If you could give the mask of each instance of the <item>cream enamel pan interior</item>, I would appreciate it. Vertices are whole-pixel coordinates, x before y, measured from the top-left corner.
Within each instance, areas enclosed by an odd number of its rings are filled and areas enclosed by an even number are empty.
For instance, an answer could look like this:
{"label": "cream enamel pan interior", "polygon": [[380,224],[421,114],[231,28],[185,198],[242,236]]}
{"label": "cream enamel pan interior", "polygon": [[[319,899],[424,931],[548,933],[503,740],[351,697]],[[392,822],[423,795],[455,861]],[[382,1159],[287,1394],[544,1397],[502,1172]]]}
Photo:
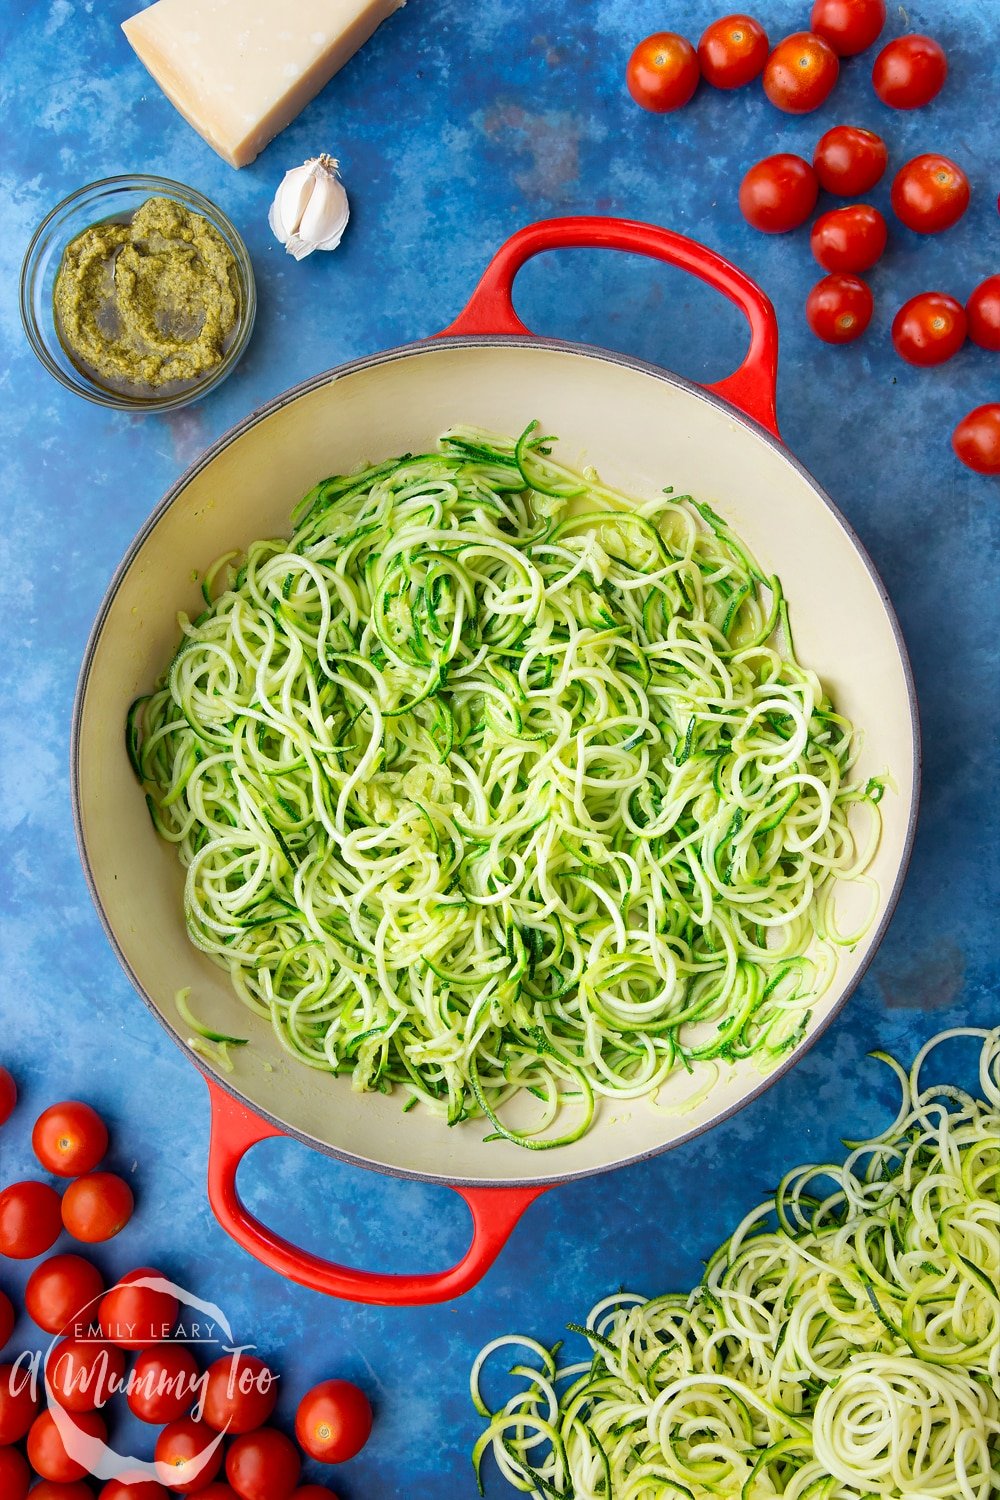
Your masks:
{"label": "cream enamel pan interior", "polygon": [[402,1114],[402,1098],[353,1094],[349,1079],[315,1073],[285,1054],[268,1026],[245,1009],[230,989],[228,975],[189,945],[182,916],[182,872],[173,848],[157,838],[126,757],[123,726],[130,701],[150,687],[176,647],[178,609],[197,615],[201,598],[193,576],[221,554],[261,537],[288,533],[291,507],[321,477],[402,452],[427,450],[441,431],[458,421],[516,434],[535,416],[560,438],[559,457],[575,466],[594,464],[605,480],[639,496],[671,484],[713,505],[784,584],[800,660],[816,670],[842,710],[866,732],[861,775],[891,772],[893,787],[883,798],[884,833],[872,872],[880,889],[877,915],[862,943],[842,957],[833,984],[815,1008],[807,1046],[855,985],[875,949],[895,902],[912,839],[917,789],[917,733],[911,679],[897,625],[876,573],[834,507],[780,443],[728,405],[674,375],[594,349],[525,338],[455,338],[390,352],[321,376],[266,407],[210,450],[167,496],[135,541],[112,584],[88,647],[77,704],[73,748],[74,801],[85,868],[105,927],[133,983],[182,1047],[187,1033],[174,1008],[175,990],[190,985],[197,1015],[224,1031],[252,1039],[235,1053],[236,1071],[217,1080],[282,1128],[329,1152],[372,1167],[456,1183],[501,1184],[541,1182],[592,1172],[664,1149],[732,1112],[767,1084],[752,1063],[724,1071],[706,1099],[679,1117],[652,1111],[643,1101],[603,1109],[598,1125],[579,1142],[553,1152],[527,1152],[505,1142],[482,1144],[482,1121],[451,1129],[418,1109]]}

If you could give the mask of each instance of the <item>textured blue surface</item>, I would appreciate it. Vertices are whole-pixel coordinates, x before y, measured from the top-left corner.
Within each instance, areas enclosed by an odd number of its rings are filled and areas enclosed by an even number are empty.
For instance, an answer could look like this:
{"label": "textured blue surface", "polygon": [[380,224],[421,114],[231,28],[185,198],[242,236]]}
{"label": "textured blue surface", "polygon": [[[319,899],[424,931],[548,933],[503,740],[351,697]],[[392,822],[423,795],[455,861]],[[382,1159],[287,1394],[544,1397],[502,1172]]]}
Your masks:
{"label": "textured blue surface", "polygon": [[[113,1123],[116,1164],[134,1177],[139,1207],[131,1228],[99,1258],[110,1273],[153,1262],[225,1308],[237,1334],[274,1356],[284,1374],[283,1415],[312,1380],[336,1373],[358,1378],[372,1393],[379,1419],[370,1447],[335,1479],[341,1496],[472,1496],[468,1451],[477,1428],[466,1394],[467,1369],[482,1340],[514,1327],[551,1339],[618,1283],[650,1293],[688,1284],[708,1251],[792,1162],[837,1151],[838,1138],[885,1119],[892,1081],[863,1055],[876,1044],[905,1057],[941,1025],[997,1021],[994,897],[996,624],[986,576],[997,529],[998,481],[973,476],[953,460],[947,435],[966,409],[1000,395],[998,357],[970,347],[940,371],[914,372],[892,355],[887,328],[900,301],[929,286],[964,296],[1000,263],[996,137],[998,20],[993,7],[966,0],[908,6],[909,26],[940,36],[952,63],[946,91],[927,111],[895,115],[873,99],[865,59],[846,64],[834,100],[805,120],[778,116],[754,87],[729,97],[704,89],[682,115],[658,119],[636,110],[622,88],[624,61],[639,36],[669,24],[695,37],[719,9],[707,0],[412,0],[256,164],[237,174],[220,162],[159,95],[117,30],[128,0],[7,0],[0,10],[3,81],[0,302],[4,632],[0,791],[0,1057],[17,1072],[24,1100],[0,1140],[1,1179],[30,1172],[27,1132],[38,1109],[66,1094],[89,1097]],[[86,634],[116,562],[162,492],[201,449],[259,402],[327,365],[433,332],[455,316],[494,247],[524,221],[577,210],[655,219],[717,247],[758,277],[777,305],[783,338],[778,410],[786,439],[856,526],[890,589],[912,654],[925,732],[924,805],[913,865],[894,924],[859,994],[806,1060],[752,1108],[712,1134],[654,1162],[555,1191],[535,1204],[484,1284],[456,1305],[398,1312],[341,1305],[282,1283],[233,1246],[210,1218],[203,1187],[208,1115],[204,1086],[131,991],[102,935],[77,863],[68,799],[67,752],[72,693]],[[249,243],[261,293],[258,331],[236,375],[205,402],[163,419],[110,414],[64,393],[32,358],[16,318],[18,260],[36,223],[64,193],[108,173],[153,170],[197,186],[229,212]],[[894,164],[919,150],[944,149],[967,167],[973,207],[957,228],[928,242],[894,225],[890,252],[871,277],[878,309],[866,340],[841,352],[816,343],[800,312],[815,273],[805,234],[772,240],[750,232],[738,216],[735,185],[749,161],[774,149],[810,150],[823,128],[844,119],[885,131]],[[594,252],[571,252],[531,264],[517,284],[521,316],[538,331],[612,345],[703,379],[718,378],[737,362],[745,339],[735,310],[670,270]],[[436,1269],[461,1254],[465,1212],[449,1192],[365,1175],[285,1142],[259,1147],[240,1181],[259,1212],[312,1247],[386,1269]],[[268,234],[265,209],[284,169],[323,149],[340,156],[354,214],[341,251],[295,265]],[[808,5],[772,0],[758,10],[774,37],[804,25]],[[17,1290],[24,1270],[3,1264],[0,1285]],[[889,32],[907,29],[894,5]],[[889,178],[872,195],[886,208]]]}

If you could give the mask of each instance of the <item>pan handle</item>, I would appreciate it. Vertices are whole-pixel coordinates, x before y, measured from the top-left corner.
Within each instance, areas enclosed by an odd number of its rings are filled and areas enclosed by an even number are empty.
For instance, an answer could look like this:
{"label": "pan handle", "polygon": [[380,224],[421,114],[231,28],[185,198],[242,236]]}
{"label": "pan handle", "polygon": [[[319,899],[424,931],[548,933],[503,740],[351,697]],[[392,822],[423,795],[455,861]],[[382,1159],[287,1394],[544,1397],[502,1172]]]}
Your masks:
{"label": "pan handle", "polygon": [[293,1245],[250,1213],[239,1196],[235,1178],[242,1159],[253,1145],[285,1133],[260,1117],[206,1076],[211,1101],[212,1117],[208,1167],[208,1198],[220,1226],[245,1250],[278,1274],[316,1291],[356,1302],[402,1306],[442,1302],[458,1297],[475,1285],[490,1268],[525,1210],[548,1186],[482,1188],[454,1187],[472,1213],[473,1235],[469,1249],[459,1262],[444,1272],[416,1275],[378,1274],[334,1263]]}
{"label": "pan handle", "polygon": [[744,314],[750,326],[750,346],[742,363],[730,376],[704,388],[730,402],[779,437],[775,407],[778,337],[777,321],[771,301],[754,281],[718,253],[689,238],[662,227],[637,221],[595,216],[575,216],[537,222],[518,231],[496,252],[464,310],[440,335],[531,334],[514,310],[512,299],[513,279],[528,259],[544,251],[566,248],[608,248],[628,251],[669,263],[693,274],[729,298]]}

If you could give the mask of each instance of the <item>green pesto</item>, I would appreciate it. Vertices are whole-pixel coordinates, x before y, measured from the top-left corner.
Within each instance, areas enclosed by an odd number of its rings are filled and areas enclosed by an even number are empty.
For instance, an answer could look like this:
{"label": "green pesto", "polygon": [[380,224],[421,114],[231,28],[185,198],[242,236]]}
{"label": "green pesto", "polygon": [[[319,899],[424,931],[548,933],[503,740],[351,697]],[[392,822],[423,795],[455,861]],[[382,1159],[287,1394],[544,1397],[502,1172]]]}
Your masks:
{"label": "green pesto", "polygon": [[157,389],[198,380],[219,365],[240,313],[240,291],[235,258],[221,234],[203,217],[170,198],[154,197],[143,203],[128,222],[106,221],[90,226],[67,246],[54,286],[54,306],[58,329],[70,355],[91,374],[113,388]]}

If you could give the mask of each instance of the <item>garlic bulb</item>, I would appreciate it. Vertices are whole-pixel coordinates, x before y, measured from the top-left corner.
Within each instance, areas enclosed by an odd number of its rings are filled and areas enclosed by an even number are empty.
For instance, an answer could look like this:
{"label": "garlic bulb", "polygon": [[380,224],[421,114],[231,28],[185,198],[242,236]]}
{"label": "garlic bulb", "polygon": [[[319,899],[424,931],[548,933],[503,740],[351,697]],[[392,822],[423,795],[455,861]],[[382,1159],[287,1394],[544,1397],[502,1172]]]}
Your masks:
{"label": "garlic bulb", "polygon": [[348,223],[350,210],[347,195],[338,175],[339,162],[325,153],[286,173],[278,189],[268,214],[268,222],[276,238],[284,244],[288,253],[299,260],[316,250],[333,250],[338,246]]}

